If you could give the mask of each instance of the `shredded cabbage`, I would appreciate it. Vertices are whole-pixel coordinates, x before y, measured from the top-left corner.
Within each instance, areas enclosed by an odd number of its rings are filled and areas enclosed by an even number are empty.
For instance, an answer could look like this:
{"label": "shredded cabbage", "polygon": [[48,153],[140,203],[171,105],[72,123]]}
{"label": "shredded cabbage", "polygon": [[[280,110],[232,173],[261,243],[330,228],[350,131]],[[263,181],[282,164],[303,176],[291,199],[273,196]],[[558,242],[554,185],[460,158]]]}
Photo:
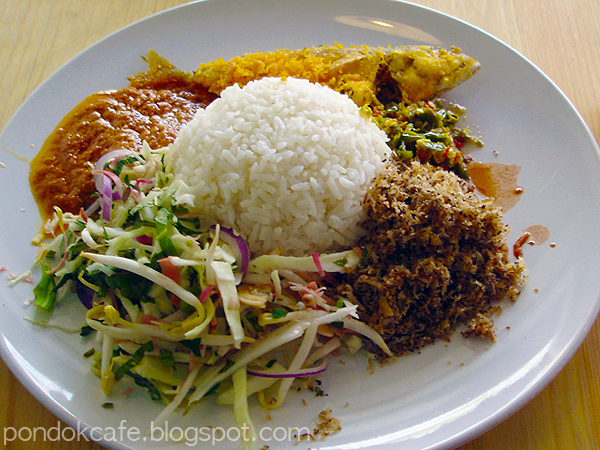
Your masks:
{"label": "shredded cabbage", "polygon": [[[128,379],[148,390],[151,398],[167,403],[154,423],[159,427],[180,407],[190,410],[209,393],[216,392],[218,404],[232,404],[238,425],[246,431],[244,443],[249,449],[256,441],[247,399],[254,394],[269,408],[280,407],[298,377],[304,377],[316,363],[324,371],[328,354],[346,345],[353,354],[360,346],[361,339],[368,339],[390,354],[381,336],[357,318],[357,306],[328,293],[333,290],[327,278],[360,264],[360,255],[352,249],[343,252],[296,257],[261,255],[252,260],[236,232],[216,226],[211,229],[187,212],[185,205],[175,203],[170,177],[160,162],[163,150],[153,151],[146,147],[142,153],[119,164],[108,158],[97,168],[103,190],[113,189],[111,200],[102,204],[100,214],[63,214],[59,208],[34,240],[41,246],[37,259],[43,275],[35,291],[37,305],[48,310],[71,295],[65,286],[72,286],[88,309],[85,319],[86,326],[96,331],[101,348],[93,359],[93,372],[100,376],[100,388],[108,397],[116,384]],[[329,327],[330,334],[322,333],[323,327]]]}

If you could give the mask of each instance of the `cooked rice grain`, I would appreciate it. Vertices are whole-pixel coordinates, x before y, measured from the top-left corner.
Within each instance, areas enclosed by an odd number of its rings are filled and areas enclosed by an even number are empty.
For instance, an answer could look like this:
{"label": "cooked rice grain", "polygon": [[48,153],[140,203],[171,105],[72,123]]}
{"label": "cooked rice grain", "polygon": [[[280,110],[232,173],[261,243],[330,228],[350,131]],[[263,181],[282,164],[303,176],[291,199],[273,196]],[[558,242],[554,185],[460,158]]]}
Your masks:
{"label": "cooked rice grain", "polygon": [[223,90],[221,97],[199,112],[192,121],[183,127],[177,139],[171,146],[171,164],[180,201],[186,202],[210,224],[218,223],[236,230],[246,238],[253,254],[262,254],[279,247],[286,254],[295,255],[337,249],[353,245],[363,232],[359,224],[364,217],[361,203],[371,181],[383,171],[384,162],[390,153],[385,133],[360,112],[356,104],[346,96],[324,86],[293,78],[282,79],[270,77],[251,82],[242,88],[236,85]]}

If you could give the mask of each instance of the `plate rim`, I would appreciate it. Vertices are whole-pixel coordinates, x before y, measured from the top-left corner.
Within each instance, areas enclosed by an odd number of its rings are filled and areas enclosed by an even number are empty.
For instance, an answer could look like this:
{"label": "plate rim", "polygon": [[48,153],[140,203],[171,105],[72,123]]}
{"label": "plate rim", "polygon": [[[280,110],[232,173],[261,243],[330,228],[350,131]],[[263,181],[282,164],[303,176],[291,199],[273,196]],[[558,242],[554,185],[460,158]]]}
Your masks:
{"label": "plate rim", "polygon": [[[443,448],[447,445],[460,445],[494,427],[514,413],[539,394],[566,365],[577,351],[590,331],[600,312],[600,293],[597,293],[593,315],[574,334],[570,346],[562,349],[560,357],[540,378],[538,382],[519,397],[514,398],[487,420],[446,440],[428,448]],[[54,78],[84,54],[127,30],[137,27],[144,23],[181,9],[185,9],[197,4],[210,3],[234,3],[228,0],[199,0],[174,6],[154,13],[146,17],[137,20],[107,35],[84,49],[66,61],[33,90],[17,109],[0,134],[0,138],[19,116],[19,112]],[[393,0],[395,4],[407,6],[445,17],[470,28],[492,39],[515,54],[539,73],[556,91],[568,105],[577,118],[588,139],[593,145],[596,156],[600,156],[600,150],[594,136],[582,116],[562,90],[548,76],[523,54],[484,30],[465,21],[428,7],[401,0]],[[27,373],[7,347],[7,342],[3,341],[0,347],[0,355],[13,374],[36,399],[53,414],[71,426],[79,419],[66,408],[48,395]],[[125,444],[95,440],[106,448],[130,449]]]}

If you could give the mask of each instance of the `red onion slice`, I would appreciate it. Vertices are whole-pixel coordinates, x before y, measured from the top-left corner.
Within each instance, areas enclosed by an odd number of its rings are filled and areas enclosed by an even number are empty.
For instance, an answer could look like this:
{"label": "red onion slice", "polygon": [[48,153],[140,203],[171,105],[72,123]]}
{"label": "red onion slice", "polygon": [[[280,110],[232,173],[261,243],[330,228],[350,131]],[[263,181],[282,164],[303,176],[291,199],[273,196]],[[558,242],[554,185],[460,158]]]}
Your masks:
{"label": "red onion slice", "polygon": [[202,292],[199,298],[200,303],[204,303],[208,297],[212,294],[215,289],[214,286],[210,285],[208,285]]}
{"label": "red onion slice", "polygon": [[141,189],[140,186],[142,184],[152,184],[153,182],[152,180],[140,179],[136,179],[134,182],[137,188],[140,189]]}
{"label": "red onion slice", "polygon": [[317,366],[309,368],[304,369],[300,369],[292,373],[286,372],[259,371],[257,370],[247,369],[247,374],[260,377],[273,378],[296,378],[300,377],[313,376],[322,373],[327,369],[328,365],[328,360],[324,359],[322,363]]}
{"label": "red onion slice", "polygon": [[[95,164],[93,170],[94,172],[103,171],[106,165],[113,160],[117,161],[127,156],[135,155],[135,152],[131,150],[121,149],[111,151],[101,156]],[[93,176],[98,192],[102,194],[102,175],[99,173],[95,173]]]}
{"label": "red onion slice", "polygon": [[91,289],[78,282],[74,284],[75,286],[76,293],[80,301],[87,309],[91,309],[93,307],[93,303],[95,292]]}
{"label": "red onion slice", "polygon": [[314,262],[317,269],[318,274],[322,277],[326,276],[325,275],[325,272],[322,265],[319,254],[317,253],[312,253],[311,256]]}
{"label": "red onion slice", "polygon": [[139,235],[141,236],[134,237],[133,240],[143,245],[152,245],[153,243],[153,238],[149,236],[145,235]]}
{"label": "red onion slice", "polygon": [[112,196],[112,184],[110,178],[107,176],[102,175],[102,180],[103,190],[100,192],[102,196],[102,218],[107,221],[109,221],[111,216]]}
{"label": "red onion slice", "polygon": [[[235,255],[238,267],[238,271],[235,275],[236,284],[240,284],[247,272],[249,267],[250,255],[249,249],[244,239],[231,229],[223,227],[220,228],[219,238],[231,248]],[[214,226],[210,229],[215,230]]]}
{"label": "red onion slice", "polygon": [[134,151],[125,149],[116,150],[110,151],[101,156],[98,160],[94,166],[94,170],[103,170],[108,162],[114,159],[116,161],[117,161],[127,156],[130,156],[136,154]]}

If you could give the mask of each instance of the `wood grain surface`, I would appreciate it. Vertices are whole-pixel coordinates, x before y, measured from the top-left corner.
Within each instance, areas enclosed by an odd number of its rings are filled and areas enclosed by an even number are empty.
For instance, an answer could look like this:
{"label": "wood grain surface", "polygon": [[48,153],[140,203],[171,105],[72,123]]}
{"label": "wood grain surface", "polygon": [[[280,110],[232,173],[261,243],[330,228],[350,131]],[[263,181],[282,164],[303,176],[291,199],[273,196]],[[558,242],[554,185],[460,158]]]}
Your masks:
{"label": "wood grain surface", "polygon": [[[527,57],[551,78],[572,102],[588,125],[596,140],[600,140],[600,2],[596,0],[433,0],[418,0],[413,2],[438,10],[470,23],[499,38]],[[0,91],[1,95],[0,130],[4,127],[20,105],[35,88],[64,63],[86,47],[109,34],[137,20],[185,2],[173,0],[4,0],[0,4]],[[463,446],[459,450],[541,449],[546,450],[600,450],[600,321],[596,321],[587,338],[572,359],[553,381],[526,405],[505,421]],[[4,364],[0,361],[0,429],[38,426],[47,428],[56,426],[58,419],[30,395]],[[6,450],[24,450],[28,449],[99,450],[103,448],[97,444],[80,440],[68,442],[31,442],[17,440],[6,443]]]}

